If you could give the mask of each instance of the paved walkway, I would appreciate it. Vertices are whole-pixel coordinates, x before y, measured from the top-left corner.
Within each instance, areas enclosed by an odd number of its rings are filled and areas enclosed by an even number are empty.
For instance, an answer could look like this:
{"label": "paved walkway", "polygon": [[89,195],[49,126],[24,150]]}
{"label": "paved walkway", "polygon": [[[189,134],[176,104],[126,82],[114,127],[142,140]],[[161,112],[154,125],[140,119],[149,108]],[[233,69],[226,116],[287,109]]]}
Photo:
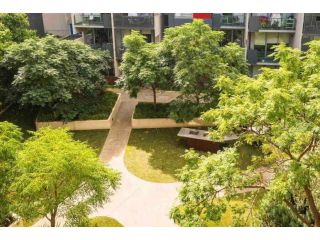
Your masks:
{"label": "paved walkway", "polygon": [[131,128],[131,117],[138,101],[125,96],[123,101],[116,116],[100,155],[101,161],[108,163],[111,167],[120,171],[122,175],[120,187],[106,204],[91,216],[97,216],[106,215],[114,218],[126,226],[161,226],[165,227],[176,225],[169,219],[169,212],[176,200],[177,196],[177,189],[181,183],[154,183],[145,181],[131,174],[124,165],[124,156],[126,147],[130,136]]}
{"label": "paved walkway", "polygon": [[[125,226],[156,227],[165,227],[176,226],[169,217],[169,212],[172,206],[176,203],[178,194],[177,189],[182,185],[179,183],[154,183],[143,180],[131,174],[127,169],[124,163],[124,159],[125,149],[128,143],[131,131],[131,118],[134,112],[135,107],[139,101],[153,101],[152,92],[148,90],[144,90],[139,93],[137,100],[129,98],[128,94],[122,92],[122,102],[119,109],[102,150],[100,154],[100,159],[111,167],[121,172],[121,185],[107,203],[90,216],[108,216],[116,219]],[[158,102],[168,102],[180,94],[176,92],[158,92]],[[33,226],[49,226],[49,222],[44,218],[38,222]],[[64,218],[58,218],[57,222],[60,227],[64,224]],[[121,92],[115,89],[114,91]]]}

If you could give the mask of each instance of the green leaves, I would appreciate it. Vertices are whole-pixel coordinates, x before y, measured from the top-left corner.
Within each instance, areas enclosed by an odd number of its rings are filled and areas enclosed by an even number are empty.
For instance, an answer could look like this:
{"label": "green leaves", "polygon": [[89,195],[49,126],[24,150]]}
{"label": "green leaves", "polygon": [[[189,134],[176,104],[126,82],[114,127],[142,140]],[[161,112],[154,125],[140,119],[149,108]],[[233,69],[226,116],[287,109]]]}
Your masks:
{"label": "green leaves", "polygon": [[[209,157],[197,156],[193,159],[192,167],[186,168],[180,174],[183,184],[179,197],[183,205],[196,205],[201,200],[215,207],[215,202],[218,197],[214,188],[221,187],[225,188],[224,197],[233,199],[241,189],[265,188],[267,193],[263,194],[260,215],[263,224],[278,225],[314,225],[318,226],[320,222],[318,215],[320,194],[318,190],[319,184],[319,136],[319,111],[320,91],[318,66],[313,65],[319,62],[320,40],[309,43],[309,51],[304,56],[299,50],[289,48],[282,44],[276,47],[274,56],[280,61],[280,69],[263,68],[261,73],[255,78],[242,76],[235,80],[227,75],[218,78],[216,87],[221,91],[218,105],[205,113],[201,117],[208,122],[216,125],[209,135],[215,138],[220,138],[231,133],[237,133],[240,137],[237,144],[243,141],[257,146],[262,150],[262,154],[254,159],[246,170],[234,163],[237,158],[236,150],[224,149],[220,152]],[[282,213],[287,217],[278,221],[274,218]],[[212,189],[199,187],[208,182],[212,185]],[[195,218],[184,215],[186,219],[193,222]],[[203,196],[213,200],[208,203]],[[220,216],[220,214],[213,211],[213,215]],[[267,205],[272,207],[268,213]],[[193,212],[200,218],[201,214]],[[207,205],[202,207],[210,209]]]}
{"label": "green leaves", "polygon": [[39,217],[43,217],[49,214],[51,219],[58,215],[65,215],[69,209],[73,210],[66,215],[73,219],[70,221],[76,221],[78,212],[88,211],[100,206],[104,203],[118,186],[120,177],[119,173],[106,166],[101,163],[94,150],[83,143],[73,140],[71,135],[64,129],[55,129],[45,128],[33,133],[35,134],[25,142],[23,148],[18,155],[15,167],[16,177],[10,191],[14,192],[13,201],[13,210],[22,217],[27,219]]}
{"label": "green leaves", "polygon": [[17,94],[16,99],[21,105],[30,104],[36,106],[48,106],[52,108],[58,103],[68,103],[76,96],[88,94],[92,94],[103,89],[105,85],[104,73],[110,68],[109,64],[110,56],[106,51],[94,50],[81,42],[65,40],[60,40],[52,36],[48,36],[40,39],[29,39],[19,44],[14,44],[8,48],[1,65],[6,68],[14,72],[14,78],[11,84],[10,90]]}

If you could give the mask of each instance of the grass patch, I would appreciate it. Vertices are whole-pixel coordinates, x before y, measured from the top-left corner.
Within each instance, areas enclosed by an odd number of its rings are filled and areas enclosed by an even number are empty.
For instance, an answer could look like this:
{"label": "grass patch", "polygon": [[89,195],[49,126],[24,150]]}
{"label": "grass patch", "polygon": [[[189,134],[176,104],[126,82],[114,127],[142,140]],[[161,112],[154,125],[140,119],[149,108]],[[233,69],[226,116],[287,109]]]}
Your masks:
{"label": "grass patch", "polygon": [[95,97],[85,97],[74,101],[67,104],[59,105],[56,111],[53,112],[52,109],[41,109],[38,115],[38,121],[60,121],[65,120],[63,121],[86,120],[99,120],[108,119],[117,100],[118,94],[111,92],[107,91],[102,94]]}
{"label": "grass patch", "polygon": [[186,149],[182,141],[177,136],[177,134],[180,129],[174,128],[169,129],[138,129],[132,130],[128,145],[125,154],[125,164],[129,171],[138,177],[151,182],[173,182],[177,181],[176,175],[176,171],[184,166],[186,162],[182,156]]}
{"label": "grass patch", "polygon": [[36,130],[35,125],[35,121],[37,113],[37,110],[31,106],[21,107],[18,105],[12,105],[7,111],[0,115],[0,121],[7,121],[12,123],[20,127],[23,133],[25,138],[27,138],[31,135],[27,132],[29,131],[34,131]]}
{"label": "grass patch", "polygon": [[112,218],[104,216],[99,216],[90,219],[89,227],[123,227],[123,225],[116,220]]}
{"label": "grass patch", "polygon": [[84,131],[72,131],[74,139],[78,140],[82,142],[87,142],[87,144],[96,150],[96,151],[98,155],[101,151],[106,139],[108,134],[108,130],[88,130]]}
{"label": "grass patch", "polygon": [[154,103],[140,103],[136,106],[134,114],[134,116],[132,116],[136,119],[153,118],[168,118],[170,112],[169,111],[169,104],[160,103],[156,104],[156,109],[153,104]]}

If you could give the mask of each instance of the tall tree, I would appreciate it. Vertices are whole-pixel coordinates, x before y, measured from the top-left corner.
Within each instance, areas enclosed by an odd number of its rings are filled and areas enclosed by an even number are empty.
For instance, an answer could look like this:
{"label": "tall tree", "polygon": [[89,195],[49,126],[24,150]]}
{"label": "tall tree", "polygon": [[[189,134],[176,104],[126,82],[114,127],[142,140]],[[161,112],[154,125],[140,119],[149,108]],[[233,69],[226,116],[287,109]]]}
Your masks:
{"label": "tall tree", "polygon": [[19,44],[14,44],[7,48],[6,53],[0,65],[13,72],[14,76],[7,91],[14,93],[11,101],[15,101],[22,105],[29,104],[35,106],[48,107],[54,110],[62,104],[73,101],[77,98],[89,95],[94,95],[94,93],[103,91],[106,83],[104,77],[107,71],[110,67],[109,62],[110,56],[106,51],[94,50],[81,42],[65,40],[60,40],[52,36],[48,36],[40,39],[29,39]]}
{"label": "tall tree", "polygon": [[162,64],[159,54],[160,49],[159,47],[159,43],[147,43],[144,36],[137,31],[133,31],[130,35],[125,36],[123,40],[126,50],[123,56],[123,61],[120,68],[122,73],[122,77],[118,83],[121,86],[125,89],[129,90],[131,97],[137,97],[140,88],[149,87],[152,89],[153,95],[153,102],[155,106],[157,102],[156,97],[156,90],[163,87],[167,87],[167,81],[166,75],[169,70],[166,66]]}
{"label": "tall tree", "polygon": [[[236,78],[238,74],[244,74],[248,71],[244,55],[244,51],[240,46],[235,43],[230,43],[225,46],[220,46],[224,36],[222,31],[213,31],[210,26],[201,20],[195,20],[191,23],[188,23],[183,25],[166,29],[162,45],[162,53],[168,59],[173,70],[174,79],[174,83],[182,93],[183,97],[181,103],[187,102],[186,106],[192,104],[201,107],[201,104],[208,103],[216,103],[219,95],[218,91],[214,90],[217,78],[222,75],[227,75],[232,78]],[[183,112],[177,105],[176,113]]]}
{"label": "tall tree", "polygon": [[[36,36],[35,31],[29,29],[29,24],[28,19],[26,14],[16,13],[18,14],[8,13],[0,13],[0,63],[2,59],[6,49],[13,43],[19,43],[29,38],[35,38]],[[12,96],[10,89],[10,85],[12,77],[12,73],[6,69],[0,66],[0,115],[9,108],[11,104]]]}
{"label": "tall tree", "polygon": [[10,224],[13,219],[12,215],[10,213],[10,192],[9,188],[13,178],[12,169],[15,163],[15,159],[18,152],[22,146],[21,142],[22,142],[23,135],[20,129],[15,125],[8,122],[0,122],[0,207],[0,226],[6,226]]}
{"label": "tall tree", "polygon": [[73,212],[77,209],[85,209],[87,213],[94,208],[101,206],[118,186],[120,177],[118,172],[104,165],[99,159],[95,151],[86,144],[73,140],[71,134],[65,129],[55,129],[45,128],[38,131],[23,144],[23,149],[19,152],[14,169],[16,176],[11,186],[13,206],[12,210],[25,219],[31,219],[39,217],[45,217],[49,220],[52,227],[56,226],[56,220],[58,216],[75,216],[69,212]]}
{"label": "tall tree", "polygon": [[320,226],[320,194],[319,190],[320,156],[320,133],[319,129],[320,119],[320,81],[320,40],[310,42],[308,51],[305,55],[298,49],[287,48],[283,43],[276,47],[274,55],[281,65],[279,69],[264,68],[261,73],[255,78],[243,76],[236,81],[226,77],[219,78],[217,86],[221,92],[218,108],[206,112],[202,117],[207,121],[217,125],[216,130],[211,130],[211,137],[220,138],[226,134],[235,133],[239,134],[240,138],[238,142],[244,141],[250,144],[259,144],[262,156],[254,158],[247,170],[240,169],[237,148],[226,149],[220,153],[206,157],[201,157],[193,153],[189,156],[195,164],[184,169],[180,175],[184,184],[180,192],[180,198],[185,211],[177,207],[172,210],[172,217],[184,225],[203,224],[208,220],[219,220],[221,213],[225,211],[224,206],[219,204],[219,192],[223,191],[225,198],[232,198],[240,194],[239,191],[243,189],[250,189],[253,195],[257,194],[262,188],[266,193],[262,196],[261,206],[268,213],[268,207],[273,205],[283,206],[302,224],[306,226]]}

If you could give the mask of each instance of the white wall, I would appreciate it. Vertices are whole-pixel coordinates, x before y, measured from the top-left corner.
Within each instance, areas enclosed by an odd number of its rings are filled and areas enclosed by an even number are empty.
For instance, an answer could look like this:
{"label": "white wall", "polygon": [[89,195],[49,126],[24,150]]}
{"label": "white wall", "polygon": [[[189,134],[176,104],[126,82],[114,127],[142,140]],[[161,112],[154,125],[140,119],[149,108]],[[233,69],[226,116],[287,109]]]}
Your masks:
{"label": "white wall", "polygon": [[47,33],[63,37],[65,37],[71,34],[70,29],[70,23],[72,23],[71,14],[67,13],[44,13],[42,14],[43,18],[44,29],[45,33]]}

